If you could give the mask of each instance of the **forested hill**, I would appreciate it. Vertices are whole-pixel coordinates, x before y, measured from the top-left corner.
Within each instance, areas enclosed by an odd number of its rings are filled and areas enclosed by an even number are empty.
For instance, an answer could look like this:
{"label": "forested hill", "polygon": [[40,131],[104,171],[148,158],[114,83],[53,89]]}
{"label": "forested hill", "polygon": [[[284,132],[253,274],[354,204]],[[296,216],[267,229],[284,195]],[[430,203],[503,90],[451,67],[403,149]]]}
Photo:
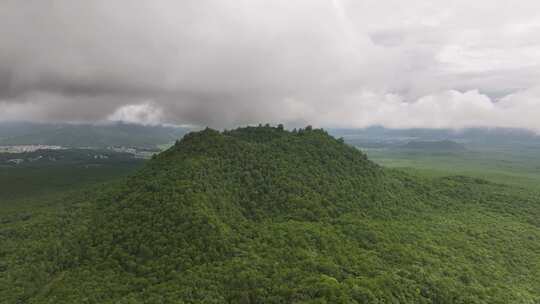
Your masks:
{"label": "forested hill", "polygon": [[320,130],[309,128],[289,132],[280,127],[260,126],[221,132],[209,129],[188,134],[168,150],[156,156],[139,171],[121,183],[79,197],[52,216],[38,221],[13,217],[4,219],[0,233],[4,245],[0,251],[0,302],[9,303],[538,303],[540,299],[540,203],[539,194],[465,177],[422,179],[383,168],[368,160],[365,154]]}

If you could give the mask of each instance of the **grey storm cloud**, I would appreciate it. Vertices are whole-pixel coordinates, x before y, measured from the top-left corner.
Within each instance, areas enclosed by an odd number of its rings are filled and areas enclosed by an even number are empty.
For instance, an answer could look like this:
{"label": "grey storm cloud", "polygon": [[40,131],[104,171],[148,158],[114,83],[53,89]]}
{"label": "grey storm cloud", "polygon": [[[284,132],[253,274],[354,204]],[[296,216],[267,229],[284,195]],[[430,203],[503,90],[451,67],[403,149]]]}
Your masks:
{"label": "grey storm cloud", "polygon": [[219,127],[262,122],[309,123],[316,125],[357,127],[378,124],[394,127],[443,127],[492,126],[523,127],[540,131],[540,59],[540,3],[536,1],[471,1],[323,0],[183,0],[132,1],[4,0],[0,3],[0,120],[73,121],[94,121],[121,120],[144,123],[167,123],[208,125]]}

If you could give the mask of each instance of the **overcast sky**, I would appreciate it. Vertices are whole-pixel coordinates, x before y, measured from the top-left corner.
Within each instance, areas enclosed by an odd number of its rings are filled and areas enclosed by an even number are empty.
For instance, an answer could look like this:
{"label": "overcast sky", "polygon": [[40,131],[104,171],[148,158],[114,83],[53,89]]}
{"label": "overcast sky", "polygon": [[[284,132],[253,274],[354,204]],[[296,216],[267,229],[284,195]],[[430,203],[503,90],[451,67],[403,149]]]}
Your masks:
{"label": "overcast sky", "polygon": [[447,127],[456,128],[482,126],[521,127],[540,131],[540,1],[536,0],[428,0],[138,0],[100,0],[84,1],[62,0],[0,0],[0,120],[91,122],[118,120],[145,123],[165,123],[207,125],[221,127],[263,122],[313,125],[327,127],[362,127],[376,124],[391,127]]}

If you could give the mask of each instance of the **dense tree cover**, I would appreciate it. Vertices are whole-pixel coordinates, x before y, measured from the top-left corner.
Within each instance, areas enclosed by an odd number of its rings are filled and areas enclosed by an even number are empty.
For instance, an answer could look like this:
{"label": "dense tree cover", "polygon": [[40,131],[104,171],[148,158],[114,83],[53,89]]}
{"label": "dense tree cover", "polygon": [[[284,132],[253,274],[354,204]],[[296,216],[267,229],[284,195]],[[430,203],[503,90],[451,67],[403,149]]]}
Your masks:
{"label": "dense tree cover", "polygon": [[537,193],[461,176],[432,179],[425,179],[382,168],[368,160],[365,154],[318,129],[307,128],[288,132],[281,127],[259,126],[221,132],[209,129],[189,134],[171,148],[157,156],[124,182],[95,191],[82,192],[52,214],[38,214],[29,219],[19,214],[2,215],[0,225],[0,301],[7,303],[540,303],[540,200]]}
{"label": "dense tree cover", "polygon": [[[67,191],[72,191],[80,187],[96,183],[109,181],[113,179],[123,177],[132,173],[143,165],[144,160],[135,158],[132,154],[103,150],[75,149],[68,149],[64,150],[40,150],[32,152],[18,153],[0,153],[0,212],[8,206],[22,205],[21,199],[30,200],[23,205],[34,205],[44,198],[40,197]],[[10,159],[21,159],[25,161],[17,164],[10,163]]]}

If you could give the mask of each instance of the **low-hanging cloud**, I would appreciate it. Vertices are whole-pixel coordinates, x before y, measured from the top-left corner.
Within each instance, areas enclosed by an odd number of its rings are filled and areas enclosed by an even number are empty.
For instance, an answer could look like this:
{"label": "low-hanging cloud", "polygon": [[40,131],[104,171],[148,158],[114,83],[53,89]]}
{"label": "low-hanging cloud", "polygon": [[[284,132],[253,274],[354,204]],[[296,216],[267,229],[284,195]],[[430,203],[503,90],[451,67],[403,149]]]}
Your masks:
{"label": "low-hanging cloud", "polygon": [[394,94],[378,94],[371,92],[363,92],[345,99],[340,108],[328,108],[323,116],[313,112],[309,113],[319,124],[337,127],[346,127],[350,126],[365,127],[372,125],[382,125],[392,128],[453,128],[490,127],[495,126],[513,128],[526,128],[540,131],[540,88],[532,88],[532,89],[510,94],[499,100],[494,100],[476,90],[462,92],[451,90],[424,96],[412,102],[406,102],[401,96]]}
{"label": "low-hanging cloud", "polygon": [[163,112],[161,108],[155,106],[150,103],[144,103],[140,104],[131,104],[122,106],[109,116],[108,115],[107,120],[112,121],[118,121],[130,123],[135,123],[147,125],[156,125],[162,123],[163,117]]}
{"label": "low-hanging cloud", "polygon": [[323,126],[361,127],[376,124],[392,127],[441,127],[496,126],[519,127],[539,130],[540,100],[540,3],[534,0],[518,1],[520,5],[497,1],[399,1],[303,0],[175,1],[171,0],[149,1],[70,1],[66,0],[34,1],[5,0],[0,3],[0,120],[91,121],[121,120],[148,124],[163,123],[207,125],[218,127],[264,122],[307,123]]}

